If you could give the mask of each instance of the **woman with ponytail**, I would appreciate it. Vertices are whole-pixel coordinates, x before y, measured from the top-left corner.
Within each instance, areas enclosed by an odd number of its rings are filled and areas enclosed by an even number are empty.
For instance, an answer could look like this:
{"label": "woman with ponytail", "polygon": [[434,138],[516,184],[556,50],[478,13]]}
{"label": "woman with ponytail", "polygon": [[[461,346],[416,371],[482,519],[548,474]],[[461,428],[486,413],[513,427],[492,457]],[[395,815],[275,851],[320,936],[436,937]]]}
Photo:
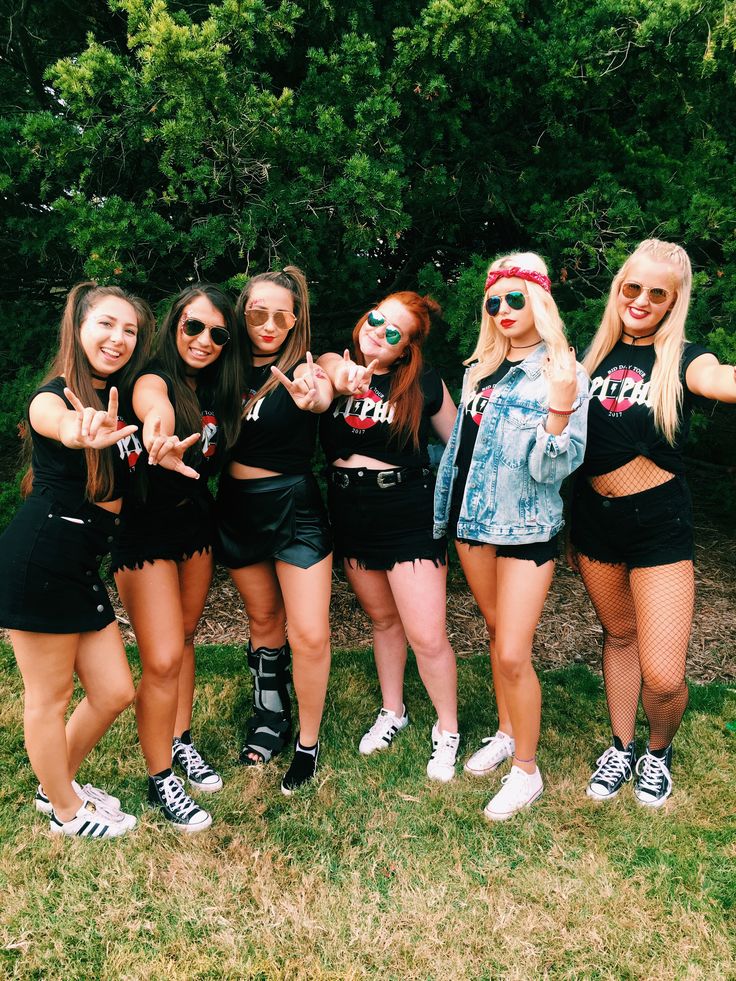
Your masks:
{"label": "woman with ponytail", "polygon": [[267,762],[287,745],[292,738],[290,692],[290,648],[293,655],[293,678],[298,704],[300,727],[293,758],[280,786],[286,796],[315,776],[319,747],[319,733],[330,666],[329,611],[332,563],[330,538],[325,510],[311,467],[317,431],[317,415],[329,408],[333,389],[324,371],[311,360],[309,302],[306,280],[301,270],[289,265],[283,269],[253,276],[242,290],[236,308],[238,324],[246,327],[246,372],[240,433],[217,492],[218,558],[227,567],[242,598],[249,621],[248,663],[253,679],[253,708],[240,758],[244,766]]}
{"label": "woman with ponytail", "polygon": [[[61,324],[59,351],[45,380],[30,398],[26,429],[27,451],[31,461],[21,486],[26,500],[0,540],[0,625],[7,628],[25,688],[24,725],[27,753],[39,783],[35,801],[37,809],[50,815],[50,831],[56,834],[99,838],[119,836],[135,827],[136,818],[121,811],[119,799],[89,784],[82,786],[74,779],[84,759],[134,697],[133,682],[110,600],[99,574],[99,565],[117,535],[122,496],[139,447],[135,427],[118,417],[119,391],[124,397],[148,353],[154,318],[147,304],[119,288],[87,283],[78,284],[68,296]],[[73,691],[75,673],[85,693],[65,724],[66,713]]]}
{"label": "woman with ponytail", "polygon": [[446,633],[446,541],[432,539],[433,474],[430,468],[428,442],[431,431],[446,443],[454,423],[455,407],[440,374],[424,363],[422,348],[440,308],[432,299],[409,291],[389,295],[359,319],[353,331],[353,353],[323,355],[320,361],[331,377],[337,398],[322,420],[321,438],[330,467],[328,473],[329,510],[334,533],[336,558],[342,560],[349,583],[372,622],[374,652],[383,702],[375,722],[361,738],[358,750],[365,755],[388,748],[396,734],[409,724],[403,690],[408,641],[416,657],[419,671],[438,716],[431,734],[432,754],[426,769],[430,779],[446,782],[453,778],[458,742],[456,661]]}
{"label": "woman with ponytail", "polygon": [[465,772],[484,778],[510,758],[511,770],[483,811],[488,820],[504,821],[534,802],[543,793],[543,780],[536,761],[541,722],[541,690],[532,662],[533,638],[553,576],[557,534],[563,524],[560,488],[563,479],[582,463],[586,435],[587,379],[568,345],[544,261],[533,252],[502,257],[491,264],[485,283],[478,342],[469,360],[455,427],[439,468],[435,506],[435,534],[453,534],[465,576],[486,622],[490,643],[490,655],[499,727],[465,763]]}
{"label": "woman with ponytail", "polygon": [[[603,670],[613,741],[598,760],[586,792],[598,802],[615,798],[626,783],[635,778],[634,797],[643,806],[660,808],[672,792],[672,743],[688,702],[685,664],[694,606],[693,535],[691,500],[685,480],[683,453],[693,407],[702,399],[736,402],[736,368],[719,364],[714,354],[684,338],[692,281],[690,261],[682,247],[654,239],[641,242],[614,277],[603,319],[583,361],[592,379],[587,451],[573,497],[571,542],[573,563],[579,570],[603,628]],[[636,761],[635,724],[640,695],[649,728],[646,750]]]}
{"label": "woman with ponytail", "polygon": [[195,677],[194,635],[205,604],[213,572],[214,502],[206,481],[222,466],[224,455],[238,437],[240,417],[241,340],[231,300],[215,285],[199,283],[177,294],[158,333],[154,360],[142,370],[134,385],[132,401],[135,416],[141,424],[145,454],[137,468],[133,493],[126,498],[119,541],[113,550],[112,563],[118,589],[135,632],[143,670],[135,699],[140,743],[148,768],[148,799],[176,829],[192,834],[210,827],[212,817],[191,798],[171,768],[175,762],[193,789],[210,794],[223,788],[222,778],[193,744],[191,730]]}

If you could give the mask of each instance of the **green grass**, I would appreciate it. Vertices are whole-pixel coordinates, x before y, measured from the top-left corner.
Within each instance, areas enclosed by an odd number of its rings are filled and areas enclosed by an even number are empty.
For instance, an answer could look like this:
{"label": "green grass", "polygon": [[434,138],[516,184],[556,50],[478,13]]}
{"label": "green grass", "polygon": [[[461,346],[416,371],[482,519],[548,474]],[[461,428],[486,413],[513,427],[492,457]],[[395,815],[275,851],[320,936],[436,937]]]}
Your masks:
{"label": "green grass", "polygon": [[[278,790],[282,761],[259,770],[240,768],[235,761],[248,694],[240,650],[226,645],[201,648],[195,724],[199,742],[224,773],[226,790],[207,801],[216,820],[210,832],[190,838],[178,836],[140,806],[146,784],[131,711],[125,714],[93,754],[81,776],[113,789],[140,818],[139,830],[121,842],[54,840],[31,804],[35,782],[23,750],[21,685],[9,648],[0,645],[0,897],[0,978],[87,978],[409,979],[735,979],[736,838],[733,785],[736,736],[724,727],[736,714],[736,693],[719,684],[692,688],[690,708],[678,739],[674,766],[675,794],[662,813],[637,807],[628,788],[615,803],[597,806],[583,794],[591,764],[608,739],[601,681],[582,666],[543,675],[544,707],[540,763],[546,778],[545,795],[535,807],[505,825],[489,825],[480,814],[500,777],[479,781],[462,775],[449,785],[429,785],[424,775],[433,713],[414,669],[408,672],[407,697],[413,723],[389,752],[365,760],[356,753],[357,740],[377,709],[377,687],[370,652],[336,653],[323,732],[323,752],[317,785],[287,800]],[[478,657],[459,664],[463,755],[494,728],[486,658]]]}

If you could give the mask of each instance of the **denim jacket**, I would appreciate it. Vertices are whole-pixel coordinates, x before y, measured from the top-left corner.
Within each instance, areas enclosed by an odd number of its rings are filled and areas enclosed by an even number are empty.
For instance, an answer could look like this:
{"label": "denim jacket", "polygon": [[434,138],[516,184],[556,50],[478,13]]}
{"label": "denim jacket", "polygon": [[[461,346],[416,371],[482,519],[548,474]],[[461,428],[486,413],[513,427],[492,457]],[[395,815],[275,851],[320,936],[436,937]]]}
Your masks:
{"label": "denim jacket", "polygon": [[[540,346],[527,359],[512,367],[494,387],[480,423],[457,527],[457,537],[494,544],[513,545],[548,541],[564,526],[560,488],[562,480],[582,464],[585,449],[588,402],[588,377],[581,365],[577,366],[578,394],[566,427],[560,435],[551,435],[544,428],[549,406],[547,381],[541,371],[547,348]],[[437,476],[434,509],[434,535],[437,539],[446,533],[454,481],[458,472],[455,462],[459,444],[468,383],[469,368],[464,377],[462,396],[452,434],[444,452]]]}

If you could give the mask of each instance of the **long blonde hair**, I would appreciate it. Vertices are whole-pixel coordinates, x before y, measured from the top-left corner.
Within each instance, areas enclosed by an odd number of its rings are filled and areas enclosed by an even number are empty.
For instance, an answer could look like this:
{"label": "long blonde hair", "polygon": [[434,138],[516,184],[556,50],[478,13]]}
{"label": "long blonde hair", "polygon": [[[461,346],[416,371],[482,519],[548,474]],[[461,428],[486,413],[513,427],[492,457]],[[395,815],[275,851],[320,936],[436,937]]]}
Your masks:
{"label": "long blonde hair", "polygon": [[654,338],[655,361],[650,386],[649,395],[656,427],[670,444],[674,444],[679,422],[683,396],[680,366],[685,337],[685,324],[689,305],[692,282],[691,264],[687,253],[679,245],[655,239],[648,239],[641,242],[614,277],[601,323],[590,345],[583,364],[590,375],[622,337],[623,325],[617,309],[618,294],[633,261],[642,257],[670,265],[676,284],[676,297],[673,305],[660,323]]}
{"label": "long blonde hair", "polygon": [[[470,369],[469,380],[469,391],[474,392],[481,380],[493,372],[505,360],[510,348],[510,339],[501,332],[485,308],[486,299],[495,286],[485,291],[482,305],[480,330],[475,350],[463,364],[470,365],[477,361]],[[535,327],[546,346],[551,359],[560,358],[566,355],[569,347],[564,331],[564,326],[554,299],[543,287],[532,281],[525,281]],[[548,275],[546,264],[539,255],[530,252],[509,255],[498,258],[490,266],[488,272],[516,267]]]}

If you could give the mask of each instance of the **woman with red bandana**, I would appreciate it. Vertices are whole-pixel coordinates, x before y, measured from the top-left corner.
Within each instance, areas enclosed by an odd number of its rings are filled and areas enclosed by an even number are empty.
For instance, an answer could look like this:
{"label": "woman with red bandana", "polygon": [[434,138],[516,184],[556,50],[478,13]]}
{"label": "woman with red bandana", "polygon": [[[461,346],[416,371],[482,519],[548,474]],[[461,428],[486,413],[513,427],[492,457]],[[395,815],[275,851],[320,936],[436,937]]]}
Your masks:
{"label": "woman with red bandana", "polygon": [[[694,605],[693,539],[690,495],[685,482],[683,452],[692,409],[703,398],[736,403],[736,369],[722,365],[705,348],[684,339],[692,278],[689,257],[680,246],[652,239],[641,243],[614,277],[603,319],[583,362],[592,377],[587,450],[573,496],[572,533],[573,555],[604,630],[603,669],[613,743],[599,758],[586,792],[597,801],[611,800],[635,776],[634,796],[641,805],[657,808],[672,794],[672,743],[688,703],[685,663]],[[640,695],[650,728],[645,753],[636,762],[635,723]]]}
{"label": "woman with red bandana", "polygon": [[483,812],[489,820],[504,821],[539,798],[544,785],[536,761],[541,719],[541,690],[532,663],[532,641],[551,582],[558,548],[556,536],[563,524],[560,490],[561,481],[581,464],[585,445],[588,381],[567,343],[544,262],[532,252],[500,258],[491,265],[486,279],[478,343],[468,362],[457,419],[439,469],[435,499],[435,535],[453,534],[465,576],[487,624],[499,727],[465,763],[465,771],[482,778],[511,758],[512,768]]}

